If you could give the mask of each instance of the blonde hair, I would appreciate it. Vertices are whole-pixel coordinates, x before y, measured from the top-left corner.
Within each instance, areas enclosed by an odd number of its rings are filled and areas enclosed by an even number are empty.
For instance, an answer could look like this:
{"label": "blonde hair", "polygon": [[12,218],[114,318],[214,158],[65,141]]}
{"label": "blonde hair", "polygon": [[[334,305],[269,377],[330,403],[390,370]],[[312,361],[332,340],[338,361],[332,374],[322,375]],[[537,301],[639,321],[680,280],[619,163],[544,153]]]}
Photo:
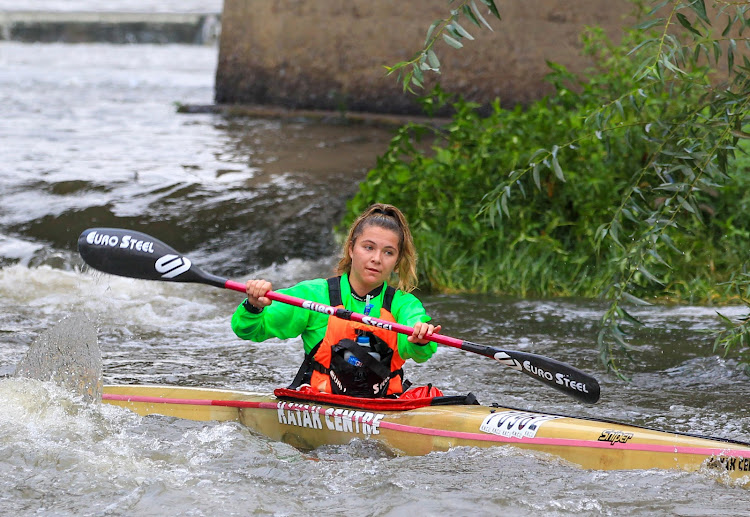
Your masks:
{"label": "blonde hair", "polygon": [[398,288],[405,292],[412,292],[417,287],[417,277],[416,270],[417,254],[407,220],[401,211],[393,205],[378,203],[372,205],[359,216],[352,224],[349,230],[348,235],[342,246],[342,257],[335,269],[336,274],[350,273],[352,261],[349,252],[366,227],[375,226],[392,231],[398,235],[399,240],[398,259],[395,270],[399,278]]}

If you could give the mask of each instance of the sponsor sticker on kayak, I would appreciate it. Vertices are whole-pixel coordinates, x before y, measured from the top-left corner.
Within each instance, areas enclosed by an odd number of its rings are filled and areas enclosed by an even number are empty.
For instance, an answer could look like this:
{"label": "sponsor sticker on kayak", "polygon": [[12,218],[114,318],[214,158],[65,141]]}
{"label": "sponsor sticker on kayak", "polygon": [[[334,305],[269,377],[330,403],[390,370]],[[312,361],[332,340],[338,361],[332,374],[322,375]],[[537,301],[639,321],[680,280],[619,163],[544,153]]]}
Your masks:
{"label": "sponsor sticker on kayak", "polygon": [[326,429],[333,431],[357,434],[367,436],[380,433],[380,421],[386,416],[383,414],[357,410],[350,410],[339,408],[324,408],[314,405],[286,402],[278,402],[277,407],[279,423],[292,426],[316,429]]}
{"label": "sponsor sticker on kayak", "polygon": [[713,455],[704,462],[708,468],[731,471],[730,472],[738,471],[745,472],[750,472],[750,457],[725,456],[721,455],[717,456]]}
{"label": "sponsor sticker on kayak", "polygon": [[620,443],[624,444],[629,442],[633,437],[633,433],[626,432],[618,430],[612,430],[608,429],[603,431],[600,435],[597,440],[600,441],[604,441],[609,442],[612,446],[616,443]]}
{"label": "sponsor sticker on kayak", "polygon": [[485,418],[480,426],[481,431],[492,434],[510,438],[531,438],[535,436],[537,432],[544,422],[556,419],[562,417],[519,411],[504,411],[490,414]]}

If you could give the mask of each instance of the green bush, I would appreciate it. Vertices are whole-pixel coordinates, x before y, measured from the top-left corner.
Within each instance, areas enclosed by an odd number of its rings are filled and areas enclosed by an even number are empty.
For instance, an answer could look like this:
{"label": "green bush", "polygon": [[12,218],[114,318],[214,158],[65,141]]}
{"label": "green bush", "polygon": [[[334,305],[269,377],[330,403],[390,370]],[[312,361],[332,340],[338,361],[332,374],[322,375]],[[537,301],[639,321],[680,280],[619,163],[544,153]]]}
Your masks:
{"label": "green bush", "polygon": [[[633,95],[638,58],[628,53],[645,37],[640,31],[628,34],[619,46],[613,45],[600,30],[591,29],[584,36],[585,51],[596,65],[579,79],[553,63],[548,79],[555,86],[555,93],[525,108],[503,109],[497,100],[483,117],[478,106],[436,90],[422,101],[429,110],[450,103],[455,113],[449,125],[439,128],[411,124],[401,128],[351,201],[344,225],[371,202],[387,202],[399,206],[411,221],[419,254],[420,287],[437,291],[470,291],[503,293],[523,296],[600,295],[603,279],[615,277],[629,259],[616,246],[601,247],[598,231],[608,222],[658,144],[650,140],[643,114],[669,119],[689,112],[698,102],[699,93],[675,98],[668,88],[652,91],[645,100]],[[647,259],[635,279],[637,296],[658,296],[697,301],[717,296],[716,283],[727,279],[728,264],[742,260],[749,226],[745,208],[750,200],[741,177],[725,186],[699,193],[703,222],[690,213],[679,218],[680,232],[676,232],[658,254]],[[589,134],[584,121],[610,101],[638,103],[638,110],[609,110],[611,132]],[[641,196],[652,204],[661,200],[655,190],[664,180],[643,175],[633,196]],[[620,239],[632,233],[626,210]],[[706,70],[695,72],[696,80],[705,82]],[[552,143],[559,144],[544,154],[537,152]],[[648,280],[651,276],[659,278],[663,285]],[[535,159],[545,163],[529,166]]]}
{"label": "green bush", "polygon": [[[423,285],[434,290],[490,291],[519,295],[551,296],[556,295],[600,296],[610,301],[601,319],[598,343],[603,363],[621,375],[615,355],[629,355],[625,325],[639,323],[627,312],[632,304],[648,304],[648,298],[695,302],[739,300],[750,307],[750,280],[746,260],[750,227],[747,143],[750,138],[750,59],[737,50],[750,45],[745,33],[750,4],[734,2],[709,13],[703,0],[689,2],[632,0],[638,25],[624,35],[621,45],[613,45],[597,28],[584,33],[584,49],[595,65],[579,78],[552,63],[549,78],[556,92],[524,109],[502,109],[497,101],[487,116],[480,116],[476,106],[437,90],[422,101],[432,111],[449,102],[456,113],[451,123],[440,129],[413,125],[402,128],[350,204],[347,220],[373,201],[391,202],[403,208],[412,222],[421,256],[419,272]],[[389,68],[410,92],[422,84],[422,70],[440,71],[433,45],[440,34],[457,49],[466,32],[457,28],[457,18],[463,15],[481,29],[483,22],[470,17],[477,14],[464,1],[461,9],[452,10],[450,19],[437,20],[430,26],[424,48],[410,60]],[[750,317],[732,321],[721,316],[728,327],[717,334],[713,350],[738,350],[742,360],[750,362]]]}

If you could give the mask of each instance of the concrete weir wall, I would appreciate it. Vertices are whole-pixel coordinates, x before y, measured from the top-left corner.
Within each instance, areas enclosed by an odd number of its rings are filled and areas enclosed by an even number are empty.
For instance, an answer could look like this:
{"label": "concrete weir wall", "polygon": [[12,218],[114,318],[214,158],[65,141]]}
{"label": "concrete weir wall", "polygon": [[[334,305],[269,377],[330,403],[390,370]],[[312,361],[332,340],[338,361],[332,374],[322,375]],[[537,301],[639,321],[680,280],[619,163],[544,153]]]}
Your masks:
{"label": "concrete weir wall", "polygon": [[[224,104],[259,104],[301,109],[346,110],[382,113],[413,114],[421,111],[412,95],[404,93],[394,77],[385,77],[383,66],[409,59],[423,44],[427,29],[434,20],[447,17],[452,4],[436,0],[224,0],[216,84],[216,102]],[[562,64],[575,72],[589,64],[580,54],[580,34],[585,26],[599,25],[617,40],[628,20],[631,4],[626,0],[495,0],[503,20],[498,20],[488,13],[485,17],[495,30],[479,29],[468,21],[460,23],[476,38],[457,51],[440,40],[436,48],[443,70],[438,79],[445,90],[462,94],[468,99],[485,104],[499,97],[504,106],[528,103],[551,91],[542,78],[549,71],[546,60]],[[430,79],[427,88],[436,83]]]}
{"label": "concrete weir wall", "polygon": [[0,40],[34,43],[50,43],[54,42],[69,43],[104,42],[118,44],[148,43],[153,44],[175,43],[209,45],[215,44],[221,29],[220,13],[101,12],[49,11],[20,11],[4,12],[0,11]]}

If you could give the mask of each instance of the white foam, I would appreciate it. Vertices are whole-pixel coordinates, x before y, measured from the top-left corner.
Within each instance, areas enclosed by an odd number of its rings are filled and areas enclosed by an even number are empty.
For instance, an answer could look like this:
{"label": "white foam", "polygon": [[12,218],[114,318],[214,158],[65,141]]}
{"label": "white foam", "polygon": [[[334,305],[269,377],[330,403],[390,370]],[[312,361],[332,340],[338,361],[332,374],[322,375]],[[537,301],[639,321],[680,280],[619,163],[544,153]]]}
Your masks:
{"label": "white foam", "polygon": [[3,235],[0,235],[0,257],[3,258],[17,260],[23,265],[27,265],[35,253],[41,250],[43,246],[39,244],[21,240]]}

